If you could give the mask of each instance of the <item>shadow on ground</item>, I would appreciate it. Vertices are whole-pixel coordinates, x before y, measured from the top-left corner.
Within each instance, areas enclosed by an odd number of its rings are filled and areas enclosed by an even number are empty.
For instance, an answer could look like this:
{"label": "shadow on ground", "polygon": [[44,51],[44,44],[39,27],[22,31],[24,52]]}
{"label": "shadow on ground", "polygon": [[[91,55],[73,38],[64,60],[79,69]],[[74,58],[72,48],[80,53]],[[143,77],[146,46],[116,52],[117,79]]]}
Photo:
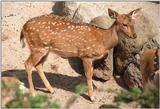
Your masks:
{"label": "shadow on ground", "polygon": [[[45,72],[45,74],[48,80],[53,87],[62,89],[68,91],[74,92],[75,91],[75,87],[80,84],[85,84],[86,82],[86,80],[84,76],[73,77],[66,75],[58,74],[47,72]],[[26,70],[6,70],[8,71],[3,71],[2,73],[2,77],[14,77],[16,78],[25,84],[25,85],[28,89],[28,82],[27,75],[25,71]],[[45,88],[45,87],[41,79],[36,71],[33,71],[33,75],[32,76],[34,85],[36,89],[38,89]],[[42,89],[41,91],[43,91]]]}
{"label": "shadow on ground", "polygon": [[75,72],[80,74],[84,76],[85,76],[83,65],[82,60],[80,58],[74,57],[71,57],[67,58],[69,63],[73,70],[74,68]]}

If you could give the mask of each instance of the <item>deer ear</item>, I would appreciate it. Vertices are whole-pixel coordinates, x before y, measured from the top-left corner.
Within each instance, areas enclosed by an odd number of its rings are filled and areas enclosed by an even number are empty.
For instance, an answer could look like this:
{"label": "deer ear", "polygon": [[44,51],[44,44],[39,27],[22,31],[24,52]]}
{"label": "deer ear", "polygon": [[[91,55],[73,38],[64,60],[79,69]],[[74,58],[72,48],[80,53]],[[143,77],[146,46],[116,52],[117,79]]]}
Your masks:
{"label": "deer ear", "polygon": [[109,16],[113,19],[116,19],[118,15],[118,13],[117,12],[112,10],[113,9],[108,8],[108,12]]}
{"label": "deer ear", "polygon": [[135,19],[140,15],[140,11],[143,9],[141,8],[139,8],[137,9],[136,9],[130,12],[129,15],[133,18],[131,19]]}

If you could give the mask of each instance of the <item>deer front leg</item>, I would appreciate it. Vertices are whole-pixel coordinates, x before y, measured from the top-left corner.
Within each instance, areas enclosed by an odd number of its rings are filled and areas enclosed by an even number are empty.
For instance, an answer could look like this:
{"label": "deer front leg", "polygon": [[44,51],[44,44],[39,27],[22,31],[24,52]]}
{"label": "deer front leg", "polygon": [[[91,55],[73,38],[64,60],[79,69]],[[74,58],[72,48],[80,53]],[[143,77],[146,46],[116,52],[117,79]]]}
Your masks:
{"label": "deer front leg", "polygon": [[88,59],[84,58],[86,59],[81,59],[83,60],[83,64],[85,72],[85,75],[87,79],[88,90],[88,94],[92,102],[94,99],[94,95],[92,82],[93,70],[92,64],[92,60],[87,58]]}

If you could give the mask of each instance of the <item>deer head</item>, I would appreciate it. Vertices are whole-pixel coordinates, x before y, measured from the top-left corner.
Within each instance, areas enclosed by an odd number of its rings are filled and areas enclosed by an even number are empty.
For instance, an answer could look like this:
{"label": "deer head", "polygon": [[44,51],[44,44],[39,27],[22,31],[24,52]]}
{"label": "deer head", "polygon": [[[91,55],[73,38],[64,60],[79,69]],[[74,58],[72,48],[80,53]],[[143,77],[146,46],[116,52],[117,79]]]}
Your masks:
{"label": "deer head", "polygon": [[111,18],[116,20],[115,22],[117,29],[117,31],[121,31],[122,32],[127,36],[130,38],[136,38],[137,36],[135,32],[134,25],[134,19],[138,16],[141,9],[142,8],[138,8],[138,9],[132,11],[128,14],[118,14],[117,12],[110,9],[108,9],[108,13]]}

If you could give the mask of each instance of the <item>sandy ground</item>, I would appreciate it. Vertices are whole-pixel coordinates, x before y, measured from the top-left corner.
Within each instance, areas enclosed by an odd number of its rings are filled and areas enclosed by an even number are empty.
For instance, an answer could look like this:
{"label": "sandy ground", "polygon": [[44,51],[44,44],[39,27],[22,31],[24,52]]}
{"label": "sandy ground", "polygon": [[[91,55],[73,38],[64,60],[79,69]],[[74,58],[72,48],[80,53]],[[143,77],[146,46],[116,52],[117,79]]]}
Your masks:
{"label": "sandy ground", "polygon": [[[3,13],[2,14],[2,27],[3,25],[2,34],[2,68],[2,75],[6,77],[15,77],[19,80],[24,83],[27,88],[28,88],[28,84],[27,77],[26,73],[24,69],[24,62],[27,58],[29,54],[29,50],[28,47],[26,47],[22,49],[21,45],[19,41],[20,32],[23,24],[29,19],[36,16],[41,15],[45,13],[50,13],[52,12],[52,8],[55,4],[51,2],[39,3],[34,2],[30,3],[21,3],[23,2],[13,3],[5,2],[2,6]],[[76,66],[76,61],[68,61],[68,59],[64,59],[54,54],[50,54],[45,64],[44,65],[44,70],[49,81],[54,88],[55,92],[54,94],[51,94],[47,92],[42,81],[35,71],[33,74],[33,78],[35,87],[40,90],[36,91],[41,94],[42,93],[52,97],[53,100],[59,100],[60,103],[62,107],[66,104],[67,100],[74,94],[75,94],[74,90],[76,85],[86,83],[85,80],[86,82],[85,76],[80,73],[84,72],[82,68],[80,72],[79,70],[70,68],[73,66]],[[104,104],[112,104],[112,101],[115,94],[110,90],[117,90],[120,88],[116,83],[113,78],[107,82],[103,82],[95,80],[93,82],[96,87],[95,92],[96,98],[95,102],[90,102],[88,99],[87,95],[82,96],[76,100],[76,101],[72,106],[71,108],[77,108],[90,109],[97,108]],[[56,65],[56,69],[52,67]]]}

